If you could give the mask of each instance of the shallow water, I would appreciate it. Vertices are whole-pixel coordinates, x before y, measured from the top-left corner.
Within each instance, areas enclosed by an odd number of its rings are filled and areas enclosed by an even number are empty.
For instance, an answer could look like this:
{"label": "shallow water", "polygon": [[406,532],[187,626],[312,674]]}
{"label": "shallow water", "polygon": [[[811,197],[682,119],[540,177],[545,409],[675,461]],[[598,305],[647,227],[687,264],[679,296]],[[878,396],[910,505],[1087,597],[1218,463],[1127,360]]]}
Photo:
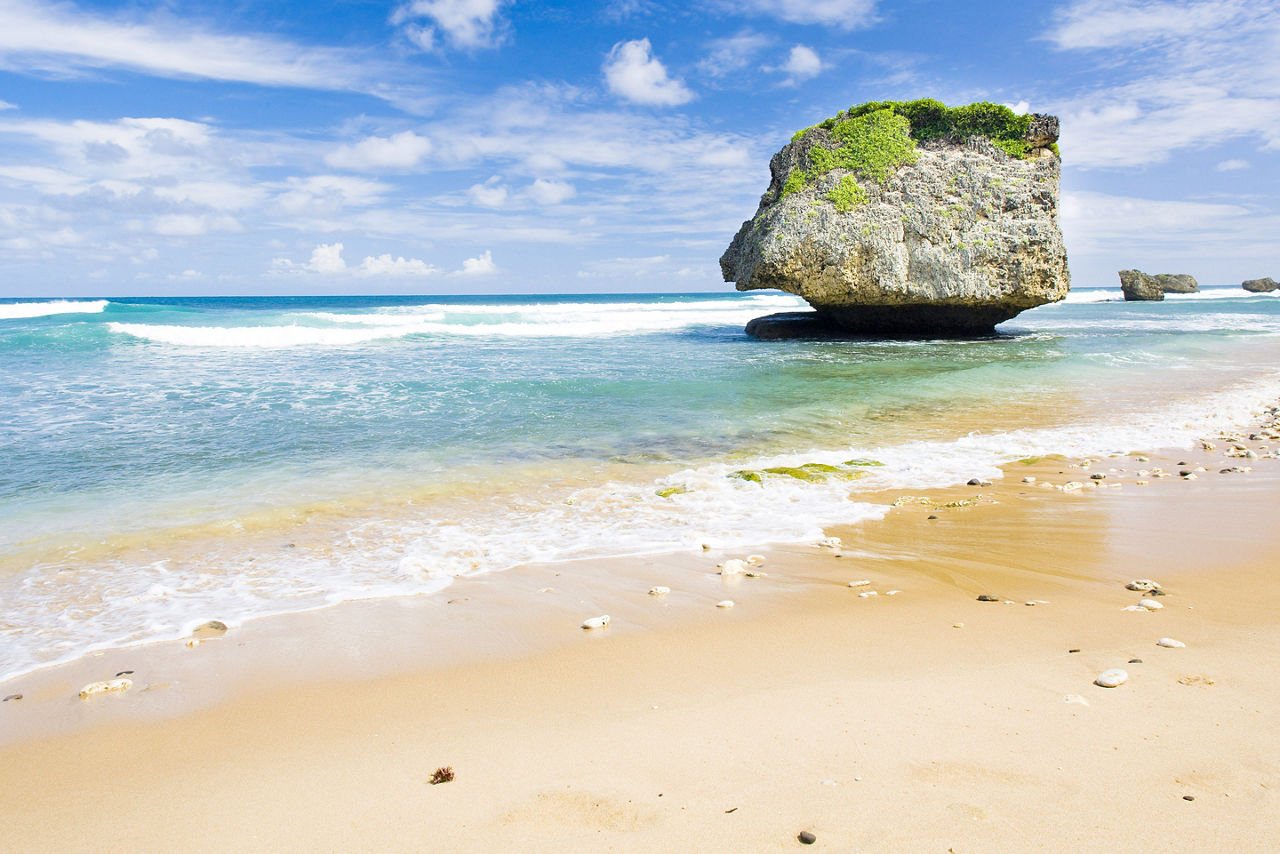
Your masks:
{"label": "shallow water", "polygon": [[[402,298],[128,299],[0,302],[0,678],[106,646],[177,636],[211,617],[234,623],[256,615],[314,608],[347,599],[436,592],[457,575],[497,571],[528,561],[814,538],[824,525],[879,517],[885,509],[857,497],[876,488],[923,489],[996,474],[996,465],[1033,454],[1114,452],[1188,443],[1200,434],[1240,423],[1279,394],[1280,301],[1224,287],[1155,303],[1123,303],[1118,290],[1078,289],[1063,303],[1026,312],[985,340],[912,342],[755,342],[740,331],[748,318],[801,306],[790,295],[738,295]],[[733,472],[810,463],[835,466],[807,481],[780,473],[743,480]],[[843,466],[854,458],[877,460],[882,466]]]}

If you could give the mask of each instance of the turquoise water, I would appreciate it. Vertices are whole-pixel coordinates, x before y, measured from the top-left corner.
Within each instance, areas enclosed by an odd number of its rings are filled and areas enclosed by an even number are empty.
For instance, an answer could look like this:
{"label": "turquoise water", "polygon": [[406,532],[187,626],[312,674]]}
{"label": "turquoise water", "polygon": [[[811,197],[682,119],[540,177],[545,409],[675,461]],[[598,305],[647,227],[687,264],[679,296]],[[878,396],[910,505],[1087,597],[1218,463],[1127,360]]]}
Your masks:
{"label": "turquoise water", "polygon": [[[825,524],[878,518],[885,508],[859,499],[857,489],[930,488],[996,472],[995,465],[1032,453],[1101,453],[1184,443],[1221,425],[1236,424],[1279,393],[1280,301],[1235,288],[1140,304],[1118,302],[1119,291],[1088,289],[1007,322],[993,339],[931,342],[755,342],[740,331],[750,317],[802,306],[790,295],[219,298],[0,301],[0,678],[106,646],[176,636],[211,617],[233,623],[262,614],[319,607],[352,598],[432,593],[459,575],[499,571],[525,561],[816,538]],[[809,462],[839,464],[855,456],[885,461],[860,482],[769,477],[763,485],[728,476],[735,471]]]}

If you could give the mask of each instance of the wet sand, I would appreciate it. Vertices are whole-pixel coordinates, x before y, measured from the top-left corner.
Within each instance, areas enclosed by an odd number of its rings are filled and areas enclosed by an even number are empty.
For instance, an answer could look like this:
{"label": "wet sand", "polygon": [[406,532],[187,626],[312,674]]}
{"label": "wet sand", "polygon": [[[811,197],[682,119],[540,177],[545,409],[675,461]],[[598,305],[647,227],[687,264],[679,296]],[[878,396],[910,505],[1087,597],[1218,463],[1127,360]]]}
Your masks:
{"label": "wet sand", "polygon": [[[826,532],[844,540],[840,551],[809,545],[764,549],[766,578],[720,577],[715,564],[746,552],[656,556],[545,566],[461,581],[440,597],[343,605],[327,611],[257,621],[191,647],[176,643],[113,651],[2,686],[24,697],[0,705],[0,848],[29,851],[221,849],[299,851],[794,849],[806,829],[828,850],[902,851],[1267,850],[1280,835],[1280,692],[1272,676],[1280,665],[1279,540],[1272,519],[1280,497],[1280,460],[1251,460],[1252,474],[1217,474],[1229,461],[1215,448],[1142,464],[1129,457],[1101,460],[1085,471],[1054,459],[1012,468],[995,484],[936,491],[897,507],[884,521]],[[1133,578],[1156,578],[1168,593],[1159,612],[1125,611],[1142,597],[1123,586]],[[79,700],[81,685],[128,669],[135,686],[126,693]],[[1107,473],[1106,485],[1064,494],[1039,482],[1089,481],[1090,473]],[[1092,684],[1099,672],[1124,667],[1130,680],[1114,690]],[[1157,465],[1176,474],[1138,487],[1134,470]],[[1178,460],[1208,468],[1193,482],[1177,478]],[[580,621],[608,612],[607,629],[583,632]],[[455,769],[452,783],[428,782],[440,765]],[[1187,643],[1182,650],[1155,646],[1166,635]],[[671,587],[666,597],[648,596],[652,584]]]}

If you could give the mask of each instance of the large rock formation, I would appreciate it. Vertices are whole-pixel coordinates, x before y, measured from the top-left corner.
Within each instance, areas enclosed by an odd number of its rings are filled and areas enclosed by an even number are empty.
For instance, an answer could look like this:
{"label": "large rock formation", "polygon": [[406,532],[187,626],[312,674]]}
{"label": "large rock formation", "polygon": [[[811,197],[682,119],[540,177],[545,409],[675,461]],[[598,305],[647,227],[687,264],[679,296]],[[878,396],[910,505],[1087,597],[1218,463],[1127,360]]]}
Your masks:
{"label": "large rock formation", "polygon": [[[1062,299],[1069,289],[1069,273],[1058,220],[1059,159],[1056,152],[1058,120],[1050,116],[1019,116],[996,104],[978,104],[952,110],[933,100],[909,102],[876,102],[857,107],[795,135],[770,161],[771,182],[754,217],[743,225],[721,259],[722,274],[740,290],[779,289],[801,296],[818,311],[812,323],[799,325],[813,333],[945,335],[990,333],[995,325],[1028,308]],[[791,335],[762,319],[753,329],[764,338]],[[781,326],[796,329],[795,317]]]}
{"label": "large rock formation", "polygon": [[1118,272],[1125,301],[1162,301],[1164,297],[1164,291],[1158,279],[1135,269],[1133,270],[1122,270]]}
{"label": "large rock formation", "polygon": [[1155,278],[1164,293],[1195,293],[1199,291],[1198,282],[1194,277],[1188,274],[1169,274],[1157,274]]}
{"label": "large rock formation", "polygon": [[1242,286],[1246,291],[1258,293],[1275,291],[1280,285],[1270,277],[1248,280],[1242,281]]}

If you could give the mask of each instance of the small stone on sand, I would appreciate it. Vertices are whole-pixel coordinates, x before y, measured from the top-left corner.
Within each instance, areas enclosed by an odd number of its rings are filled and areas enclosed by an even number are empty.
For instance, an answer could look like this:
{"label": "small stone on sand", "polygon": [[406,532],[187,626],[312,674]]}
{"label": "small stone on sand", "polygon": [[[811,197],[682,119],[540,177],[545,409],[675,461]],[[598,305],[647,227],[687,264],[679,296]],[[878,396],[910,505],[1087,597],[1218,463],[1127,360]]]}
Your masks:
{"label": "small stone on sand", "polygon": [[91,683],[83,687],[79,693],[80,700],[102,694],[123,692],[129,690],[133,685],[133,681],[125,677]]}
{"label": "small stone on sand", "polygon": [[879,594],[875,591],[866,591],[858,594],[858,598],[868,598],[877,596]]}
{"label": "small stone on sand", "polygon": [[1185,643],[1175,639],[1167,637],[1162,637],[1157,642],[1157,646],[1165,648],[1185,648],[1186,644]]}
{"label": "small stone on sand", "polygon": [[797,838],[802,844],[811,845],[816,841],[816,835],[808,831],[802,831]]}
{"label": "small stone on sand", "polygon": [[648,591],[649,596],[663,596],[670,593],[670,588],[666,586],[653,586]]}
{"label": "small stone on sand", "polygon": [[1155,581],[1148,579],[1136,579],[1125,585],[1127,590],[1145,592],[1160,589],[1162,585]]}
{"label": "small stone on sand", "polygon": [[4,697],[3,702],[18,701],[22,700],[24,695],[20,693],[15,693]]}
{"label": "small stone on sand", "polygon": [[1123,684],[1128,680],[1128,674],[1124,669],[1114,668],[1105,671],[1096,678],[1094,684],[1106,688],[1113,688]]}
{"label": "small stone on sand", "polygon": [[733,600],[723,600],[716,603],[716,607],[719,608],[726,609],[733,608],[735,604]]}
{"label": "small stone on sand", "polygon": [[739,559],[730,559],[719,565],[720,574],[723,576],[728,576],[740,574],[746,570],[747,566],[746,562]]}
{"label": "small stone on sand", "polygon": [[852,588],[867,586],[871,585],[873,583],[869,580],[862,579],[864,580],[857,580],[849,582],[848,586]]}
{"label": "small stone on sand", "polygon": [[590,618],[584,621],[581,625],[581,629],[598,629],[606,627],[611,621],[610,615],[602,615],[602,616]]}
{"label": "small stone on sand", "polygon": [[1149,610],[1159,610],[1164,608],[1164,605],[1154,599],[1148,598],[1139,599],[1138,605]]}
{"label": "small stone on sand", "polygon": [[841,538],[832,536],[834,537],[826,537],[817,544],[821,547],[836,549],[840,548],[842,546],[842,542]]}
{"label": "small stone on sand", "polygon": [[998,602],[1002,601],[1000,598],[989,594],[982,594],[977,597],[977,601],[986,602]]}

